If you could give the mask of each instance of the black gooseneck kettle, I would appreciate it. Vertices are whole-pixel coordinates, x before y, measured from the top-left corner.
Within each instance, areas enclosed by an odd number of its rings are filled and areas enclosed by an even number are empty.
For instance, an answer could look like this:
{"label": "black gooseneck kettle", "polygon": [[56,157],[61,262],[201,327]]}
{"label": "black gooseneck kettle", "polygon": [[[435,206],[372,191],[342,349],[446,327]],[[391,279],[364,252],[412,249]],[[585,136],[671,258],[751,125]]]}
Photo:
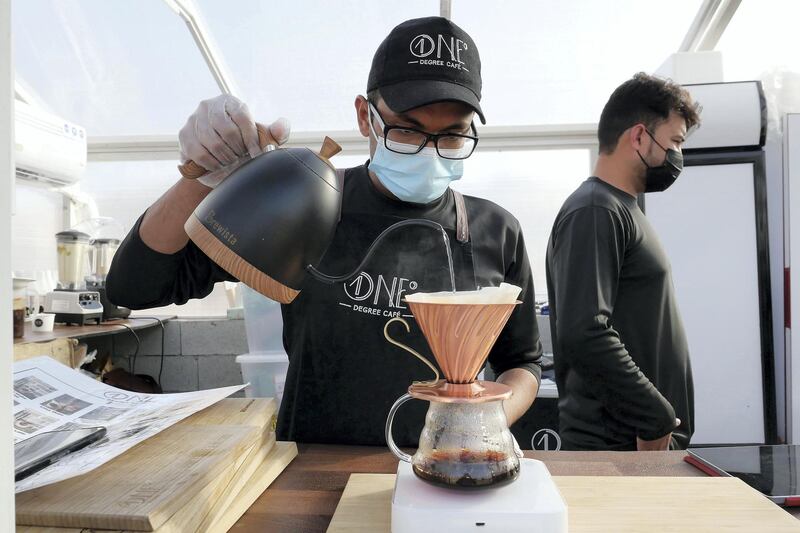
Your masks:
{"label": "black gooseneck kettle", "polygon": [[[229,273],[258,292],[280,303],[291,303],[299,293],[305,276],[309,275],[328,283],[345,281],[359,273],[385,235],[403,226],[420,225],[432,227],[443,234],[452,273],[448,236],[437,222],[421,219],[409,219],[390,226],[380,234],[368,249],[361,263],[353,272],[340,276],[327,276],[316,269],[332,240],[340,217],[343,185],[329,159],[342,148],[327,136],[318,154],[307,148],[272,148],[266,146],[266,131],[259,126],[259,140],[268,150],[235,170],[199,204],[184,226],[189,237],[204,253]],[[188,179],[198,178],[208,171],[190,161],[179,167],[181,174]]]}

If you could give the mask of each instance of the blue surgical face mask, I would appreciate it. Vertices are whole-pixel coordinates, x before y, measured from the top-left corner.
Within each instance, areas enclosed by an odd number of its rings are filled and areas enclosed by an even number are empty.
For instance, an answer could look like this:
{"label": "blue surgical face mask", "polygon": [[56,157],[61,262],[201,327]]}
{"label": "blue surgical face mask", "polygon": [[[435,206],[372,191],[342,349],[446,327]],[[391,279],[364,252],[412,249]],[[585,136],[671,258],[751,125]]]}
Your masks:
{"label": "blue surgical face mask", "polygon": [[[396,153],[386,148],[383,138],[378,136],[373,125],[373,113],[370,113],[370,129],[376,140],[376,150],[369,164],[369,170],[375,173],[382,184],[396,197],[402,201],[421,204],[427,204],[441,197],[446,191],[450,183],[461,178],[463,174],[463,160],[446,159],[439,156],[435,147],[427,147],[415,154]],[[375,112],[374,116],[380,120],[383,127],[381,118]],[[418,147],[408,147],[410,152]],[[394,145],[401,144],[390,141]]]}

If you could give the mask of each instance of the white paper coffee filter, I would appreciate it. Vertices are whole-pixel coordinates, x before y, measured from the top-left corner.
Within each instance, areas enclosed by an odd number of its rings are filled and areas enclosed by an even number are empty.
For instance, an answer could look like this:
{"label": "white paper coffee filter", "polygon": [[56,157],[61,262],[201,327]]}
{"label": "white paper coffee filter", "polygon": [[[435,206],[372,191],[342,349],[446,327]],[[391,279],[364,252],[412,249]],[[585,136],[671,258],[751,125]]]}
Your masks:
{"label": "white paper coffee filter", "polygon": [[515,303],[521,291],[520,287],[507,283],[503,283],[498,287],[485,287],[475,291],[459,291],[455,292],[447,291],[431,293],[416,293],[406,296],[405,300],[409,302],[418,303],[453,304],[504,304]]}

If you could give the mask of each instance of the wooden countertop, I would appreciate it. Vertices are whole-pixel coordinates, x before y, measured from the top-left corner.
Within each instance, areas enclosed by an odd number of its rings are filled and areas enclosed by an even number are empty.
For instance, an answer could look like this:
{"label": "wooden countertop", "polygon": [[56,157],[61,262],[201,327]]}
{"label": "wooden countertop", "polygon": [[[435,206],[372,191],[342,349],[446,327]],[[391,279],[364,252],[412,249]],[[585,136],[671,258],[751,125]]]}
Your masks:
{"label": "wooden countertop", "polygon": [[[133,318],[112,320],[107,322],[83,326],[56,324],[52,332],[33,332],[31,322],[25,322],[25,333],[23,337],[14,339],[14,344],[46,342],[61,338],[85,338],[128,331],[125,325],[135,330],[159,325],[158,321],[152,318],[137,318]],[[164,322],[177,318],[173,316],[158,316]]]}
{"label": "wooden countertop", "polygon": [[[350,473],[396,473],[397,459],[384,447],[367,447],[300,444],[298,456],[231,529],[231,533],[269,532],[306,533],[326,531],[349,477]],[[609,476],[706,476],[701,472],[683,461],[684,451],[648,452],[548,452],[526,451],[525,456],[543,461],[554,476],[586,475]],[[789,512],[800,519],[800,508]]]}

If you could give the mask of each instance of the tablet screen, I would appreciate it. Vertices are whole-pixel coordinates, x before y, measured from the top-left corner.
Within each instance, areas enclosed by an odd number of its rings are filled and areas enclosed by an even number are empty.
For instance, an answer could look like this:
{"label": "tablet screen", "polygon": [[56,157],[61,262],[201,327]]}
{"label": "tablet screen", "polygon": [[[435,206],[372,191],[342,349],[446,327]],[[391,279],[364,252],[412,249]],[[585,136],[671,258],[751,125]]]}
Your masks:
{"label": "tablet screen", "polygon": [[798,475],[798,459],[799,445],[765,445],[763,446],[743,446],[690,449],[690,453],[709,465],[727,473],[742,480],[752,487],[769,496],[782,497],[796,496],[800,493]]}
{"label": "tablet screen", "polygon": [[89,443],[91,437],[97,434],[101,437],[104,432],[101,428],[85,428],[79,429],[45,432],[15,444],[15,474],[18,474],[45,460],[49,457],[60,452],[72,449],[83,442]]}

